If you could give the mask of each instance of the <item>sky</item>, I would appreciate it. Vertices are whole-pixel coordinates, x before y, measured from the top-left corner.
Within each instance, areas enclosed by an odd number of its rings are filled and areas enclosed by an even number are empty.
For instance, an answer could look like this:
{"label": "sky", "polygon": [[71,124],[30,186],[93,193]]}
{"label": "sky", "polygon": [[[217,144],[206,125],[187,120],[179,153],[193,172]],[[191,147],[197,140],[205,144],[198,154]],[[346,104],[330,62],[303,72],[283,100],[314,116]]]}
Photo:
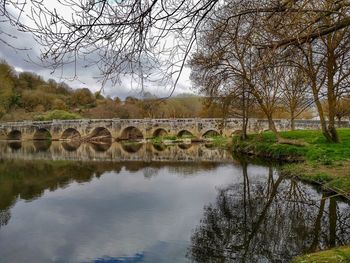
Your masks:
{"label": "sky", "polygon": [[[79,88],[88,88],[93,92],[101,90],[102,85],[98,78],[100,73],[97,67],[92,67],[86,68],[80,67],[77,71],[78,79],[72,80],[74,69],[74,65],[66,65],[61,69],[52,72],[52,69],[46,67],[40,62],[39,58],[41,51],[41,46],[36,42],[31,34],[17,31],[14,27],[5,22],[1,22],[0,25],[0,58],[6,60],[17,72],[26,71],[30,71],[42,76],[46,80],[51,78],[59,82],[63,81],[74,89]],[[106,96],[117,97],[124,99],[128,96],[141,96],[142,90],[138,82],[129,75],[121,77],[120,82],[114,85],[108,82],[103,88],[102,93]],[[190,68],[184,68],[183,72],[175,89],[174,96],[185,93],[194,93],[191,82],[189,78],[190,72]],[[172,87],[165,87],[159,84],[145,80],[144,87],[144,92],[149,92],[159,97],[168,97],[171,93]],[[55,8],[55,1],[50,1],[50,5]],[[14,46],[15,48],[8,46],[8,44]]]}

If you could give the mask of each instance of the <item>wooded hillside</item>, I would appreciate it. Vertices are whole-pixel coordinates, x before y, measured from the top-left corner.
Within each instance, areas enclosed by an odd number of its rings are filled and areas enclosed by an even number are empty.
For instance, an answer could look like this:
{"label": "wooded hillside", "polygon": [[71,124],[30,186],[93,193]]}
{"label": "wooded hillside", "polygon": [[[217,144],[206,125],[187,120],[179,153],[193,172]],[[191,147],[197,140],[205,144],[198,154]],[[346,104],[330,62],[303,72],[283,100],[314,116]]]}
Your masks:
{"label": "wooded hillside", "polygon": [[[143,99],[132,97],[127,97],[123,102],[119,97],[112,98],[103,96],[99,93],[94,94],[87,88],[77,89],[73,89],[64,82],[58,83],[52,79],[46,81],[40,76],[31,72],[16,72],[7,62],[2,60],[0,63],[0,121],[38,120],[63,119],[86,118],[182,118],[201,117],[205,118],[240,117],[240,110],[234,102],[229,105],[224,101],[187,94],[172,97],[165,100],[149,94]],[[288,118],[288,112],[281,107],[280,112],[276,116],[282,118]],[[265,117],[258,109],[252,111],[252,117]],[[310,113],[302,115],[304,117],[311,117]]]}

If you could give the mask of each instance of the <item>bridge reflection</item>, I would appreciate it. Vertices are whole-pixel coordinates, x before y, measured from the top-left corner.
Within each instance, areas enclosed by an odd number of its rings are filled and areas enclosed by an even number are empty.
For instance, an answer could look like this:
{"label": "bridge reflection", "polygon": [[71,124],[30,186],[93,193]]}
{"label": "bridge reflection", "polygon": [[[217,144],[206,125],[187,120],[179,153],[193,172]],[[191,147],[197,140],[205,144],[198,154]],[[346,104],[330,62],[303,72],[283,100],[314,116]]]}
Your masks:
{"label": "bridge reflection", "polygon": [[214,147],[209,144],[172,144],[174,145],[133,143],[127,142],[122,143],[107,141],[84,143],[77,141],[66,141],[62,142],[45,140],[23,142],[19,141],[14,141],[0,142],[0,150],[2,159],[14,159],[33,160],[37,159],[48,160],[70,160],[93,161],[110,161],[114,162],[129,161],[158,162],[215,162],[219,163],[226,162],[232,162],[232,156],[228,151]]}

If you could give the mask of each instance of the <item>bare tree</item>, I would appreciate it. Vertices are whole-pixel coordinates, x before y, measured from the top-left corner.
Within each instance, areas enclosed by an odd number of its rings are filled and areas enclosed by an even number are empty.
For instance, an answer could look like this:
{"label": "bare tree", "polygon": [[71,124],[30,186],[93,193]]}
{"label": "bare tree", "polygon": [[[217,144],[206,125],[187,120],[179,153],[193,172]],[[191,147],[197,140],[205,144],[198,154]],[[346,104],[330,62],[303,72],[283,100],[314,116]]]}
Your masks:
{"label": "bare tree", "polygon": [[303,71],[299,68],[293,66],[285,67],[285,72],[282,78],[282,90],[281,103],[284,109],[290,114],[290,118],[291,130],[295,130],[295,119],[303,112],[309,107],[313,104],[313,100],[309,95],[309,87],[307,79],[304,75]]}
{"label": "bare tree", "polygon": [[[265,14],[267,19],[272,20],[276,14],[298,14],[311,13],[313,19],[303,20],[304,28],[295,27],[292,34],[288,34],[281,38],[255,43],[261,46],[273,46],[278,47],[308,41],[349,26],[350,18],[345,14],[341,19],[328,24],[320,23],[321,17],[329,17],[343,8],[350,5],[347,1],[336,1],[336,5],[331,7],[325,6],[313,6],[314,0],[293,1],[289,0],[237,0],[233,1],[205,0],[200,1],[188,0],[175,1],[169,0],[126,0],[122,1],[100,0],[87,1],[83,0],[61,0],[53,8],[49,2],[34,0],[2,0],[0,7],[0,14],[8,19],[22,30],[33,32],[37,40],[43,47],[42,59],[49,61],[52,67],[56,68],[68,63],[76,63],[76,60],[93,54],[97,57],[92,63],[98,63],[105,80],[118,78],[119,74],[124,72],[136,74],[143,77],[148,76],[156,66],[163,69],[169,74],[177,75],[181,72],[190,51],[195,44],[197,31],[217,10],[228,4],[235,7],[227,18],[228,20],[243,16]],[[171,45],[165,43],[164,39],[171,40]]]}
{"label": "bare tree", "polygon": [[[273,115],[277,107],[282,94],[282,79],[284,75],[284,68],[276,58],[280,55],[272,50],[260,51],[253,43],[266,35],[261,35],[262,31],[263,14],[258,20],[256,15],[232,18],[228,22],[227,18],[231,12],[230,6],[226,6],[225,10],[221,13],[216,15],[203,30],[199,50],[193,57],[191,63],[193,72],[199,71],[197,78],[206,88],[209,94],[221,89],[228,85],[230,91],[238,94],[242,94],[242,98],[247,98],[247,94],[251,95],[264,113],[268,120],[270,129],[276,136],[281,143],[283,140],[277,131],[273,119]],[[250,105],[249,104],[243,104],[244,112],[248,112]]]}
{"label": "bare tree", "polygon": [[[201,1],[189,0],[176,1],[168,0],[131,0],[119,1],[97,0],[92,1],[78,0],[60,0],[57,8],[51,8],[49,4],[38,0],[2,0],[0,14],[22,30],[33,32],[37,40],[43,47],[42,59],[49,62],[50,66],[56,69],[68,63],[75,63],[82,59],[86,59],[86,66],[97,64],[100,68],[104,81],[115,80],[122,74],[130,74],[139,77],[142,81],[145,77],[152,79],[161,72],[161,80],[176,78],[172,86],[175,87],[190,52],[195,46],[199,31],[211,20],[219,18],[215,15],[219,9],[229,5],[229,11],[222,22],[222,32],[226,31],[225,25],[233,24],[238,20],[250,20],[254,25],[254,37],[249,40],[241,39],[235,42],[241,46],[245,45],[247,50],[252,49],[259,58],[259,67],[255,59],[254,70],[271,67],[272,54],[283,52],[287,49],[296,47],[305,59],[301,66],[308,78],[314,100],[320,116],[324,135],[331,142],[339,141],[335,126],[335,111],[337,99],[347,86],[349,71],[348,64],[350,12],[350,2],[346,0],[301,0],[297,1],[287,0],[237,0],[233,1],[205,0]],[[242,81],[250,87],[250,92],[261,106],[266,115],[271,115],[271,109],[259,95],[256,85],[252,85],[252,73],[238,65],[241,69]],[[327,101],[329,110],[328,121],[325,116],[321,101],[324,97]],[[266,75],[263,82],[272,80]],[[271,129],[274,130],[273,124],[270,120]],[[244,31],[244,27],[239,28]]]}

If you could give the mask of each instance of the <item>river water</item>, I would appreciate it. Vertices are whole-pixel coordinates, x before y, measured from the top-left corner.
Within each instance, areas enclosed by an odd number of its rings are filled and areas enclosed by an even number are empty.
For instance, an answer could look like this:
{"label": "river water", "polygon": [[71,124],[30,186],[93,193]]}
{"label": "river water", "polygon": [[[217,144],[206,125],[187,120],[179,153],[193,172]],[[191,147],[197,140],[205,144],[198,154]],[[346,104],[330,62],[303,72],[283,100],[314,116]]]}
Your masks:
{"label": "river water", "polygon": [[307,184],[280,176],[274,167],[254,164],[232,158],[230,152],[203,144],[170,146],[143,144],[76,144],[52,142],[3,143],[0,147],[0,262],[224,262],[289,262],[293,256],[318,250],[350,243],[350,204],[346,201]]}

